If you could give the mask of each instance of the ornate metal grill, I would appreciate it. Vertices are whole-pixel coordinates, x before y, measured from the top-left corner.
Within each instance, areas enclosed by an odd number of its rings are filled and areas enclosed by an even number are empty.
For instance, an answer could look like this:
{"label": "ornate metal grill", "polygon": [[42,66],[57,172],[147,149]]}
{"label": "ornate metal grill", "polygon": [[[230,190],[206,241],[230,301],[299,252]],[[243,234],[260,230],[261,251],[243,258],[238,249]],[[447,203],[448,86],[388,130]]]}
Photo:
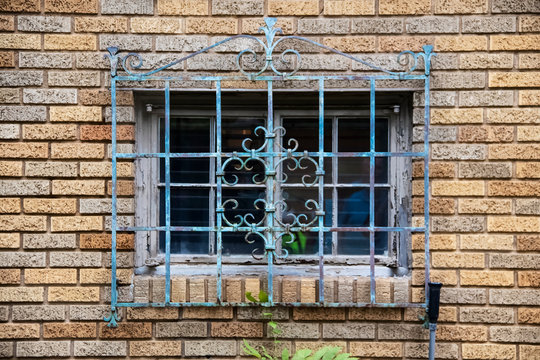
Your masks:
{"label": "ornate metal grill", "polygon": [[[353,56],[308,39],[296,36],[275,37],[282,29],[275,28],[276,18],[265,18],[266,26],[260,29],[265,35],[264,39],[249,35],[233,36],[151,71],[139,72],[143,62],[142,56],[135,53],[120,55],[115,47],[108,48],[111,70],[112,128],[112,264],[111,315],[106,319],[110,326],[116,326],[118,307],[251,305],[247,303],[227,303],[222,300],[222,246],[223,234],[229,232],[244,232],[248,241],[254,236],[263,240],[264,248],[254,251],[253,256],[258,259],[266,258],[269,299],[265,306],[280,304],[273,300],[274,259],[288,256],[287,250],[276,251],[279,243],[295,241],[295,231],[318,233],[319,285],[318,300],[314,303],[288,303],[293,306],[340,306],[427,307],[428,303],[377,303],[375,297],[375,232],[422,232],[425,238],[425,268],[426,290],[429,278],[429,144],[430,84],[430,69],[433,46],[425,45],[422,52],[403,51],[398,57],[398,63],[408,67],[402,72],[386,70]],[[349,227],[347,231],[369,233],[370,299],[369,303],[333,303],[324,300],[324,259],[323,240],[325,233],[337,230],[324,223],[324,158],[344,156],[369,159],[369,226]],[[376,82],[384,80],[420,80],[424,82],[424,151],[408,152],[375,151],[375,102]],[[116,275],[116,240],[118,231],[161,231],[165,233],[165,301],[161,303],[137,303],[119,302]],[[165,111],[164,153],[117,153],[117,84],[121,81],[164,81]],[[397,157],[422,158],[424,162],[424,226],[418,227],[411,226],[403,227],[375,226],[375,161],[376,157]],[[369,82],[370,106],[370,151],[338,154],[324,150],[325,82],[330,80],[352,81],[361,80]],[[152,227],[118,226],[117,205],[117,160],[138,158],[164,158],[165,170],[165,225]],[[171,301],[171,231],[206,231],[216,233],[217,277],[216,302],[180,303]],[[170,103],[172,81],[215,81],[216,149],[210,153],[172,153],[170,127],[171,116]],[[196,158],[202,156],[214,158],[216,163],[216,225],[211,227],[171,226],[171,158]],[[255,128],[255,135],[264,138],[262,145],[253,149],[250,138],[246,138],[237,152],[227,153],[222,150],[222,81],[246,80],[267,82],[267,124]],[[292,138],[286,145],[275,140],[285,134],[285,128],[275,125],[273,111],[273,82],[309,79],[318,83],[318,151],[301,151],[301,144]],[[241,75],[160,75],[160,72],[226,43],[241,38],[251,39],[261,46],[265,56],[261,69],[253,71],[246,69],[244,56],[251,56],[254,63],[258,56],[253,49],[244,49],[237,54],[236,65]],[[296,49],[287,49],[280,53],[281,62],[292,64],[287,56],[296,57],[293,69],[288,72],[277,69],[274,60],[276,47],[287,39],[305,42],[364,65],[379,73],[366,75],[296,75],[301,66],[302,57]],[[227,166],[232,165],[238,170],[250,170],[254,162],[261,164],[265,172],[252,178],[252,183],[265,186],[265,198],[254,200],[253,208],[264,213],[263,219],[258,219],[251,213],[230,218],[226,212],[239,206],[236,199],[223,200],[222,187],[236,185],[238,179],[225,173]],[[303,185],[317,190],[318,197],[305,201],[306,213],[277,216],[287,208],[287,202],[275,196],[275,186],[287,181],[287,176],[276,169],[287,165],[290,171],[307,169],[307,164],[316,171],[302,177]],[[423,71],[415,71],[421,59],[424,65]],[[310,218],[308,211],[314,213]]]}

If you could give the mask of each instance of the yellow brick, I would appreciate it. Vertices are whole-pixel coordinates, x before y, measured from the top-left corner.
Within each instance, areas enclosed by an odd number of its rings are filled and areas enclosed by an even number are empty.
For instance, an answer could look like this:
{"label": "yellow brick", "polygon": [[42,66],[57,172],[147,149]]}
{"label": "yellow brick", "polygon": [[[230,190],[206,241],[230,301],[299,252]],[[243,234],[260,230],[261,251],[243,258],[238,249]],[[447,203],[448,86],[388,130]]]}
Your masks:
{"label": "yellow brick", "polygon": [[375,37],[371,36],[348,36],[346,37],[328,37],[323,39],[324,45],[334,48],[343,52],[349,53],[354,52],[375,52],[376,46],[375,41]]}
{"label": "yellow brick", "polygon": [[238,31],[238,20],[235,18],[191,18],[186,20],[186,33],[203,34],[236,34]]}
{"label": "yellow brick", "polygon": [[432,253],[432,261],[433,267],[438,268],[485,268],[485,263],[484,254],[480,253],[463,253],[437,252]]}
{"label": "yellow brick", "polygon": [[0,11],[15,12],[39,12],[41,8],[41,0],[11,0],[9,1],[4,1],[0,2]]}
{"label": "yellow brick", "polygon": [[431,12],[431,0],[414,0],[410,1],[392,0],[379,0],[379,14],[383,15],[402,14],[412,14],[416,15],[423,14],[427,14]]}
{"label": "yellow brick", "polygon": [[444,341],[451,341],[474,342],[486,342],[488,338],[487,329],[485,326],[478,326],[456,325],[442,325],[438,328],[437,335],[437,339]]}
{"label": "yellow brick", "polygon": [[[80,162],[80,177],[111,177],[112,175],[110,162]],[[133,163],[123,162],[119,162],[117,165],[117,177],[134,177],[134,172]]]}
{"label": "yellow brick", "polygon": [[540,227],[540,217],[514,216],[491,216],[487,218],[487,228],[488,232],[537,232]]}
{"label": "yellow brick", "polygon": [[517,162],[516,165],[516,177],[519,178],[540,178],[540,162]]}
{"label": "yellow brick", "polygon": [[130,341],[130,356],[139,357],[141,356],[146,357],[173,357],[178,356],[179,358],[182,354],[182,342],[178,340],[174,341]]}
{"label": "yellow brick", "polygon": [[0,34],[0,48],[5,49],[17,49],[21,50],[24,49],[41,50],[41,36],[38,34]]}
{"label": "yellow brick", "polygon": [[540,159],[540,144],[502,144],[500,145],[489,145],[489,159],[518,159],[527,160]]}
{"label": "yellow brick", "polygon": [[0,338],[3,339],[29,338],[34,338],[36,339],[40,337],[40,324],[0,324]]}
{"label": "yellow brick", "polygon": [[540,141],[540,126],[518,126],[517,129],[517,140],[520,141],[532,141],[536,142]]}
{"label": "yellow brick", "polygon": [[[463,343],[462,346],[462,353],[463,359],[473,359],[478,360],[483,359],[490,360],[495,359],[512,360],[516,359],[516,345],[490,344],[471,344]],[[523,359],[532,359],[534,358],[523,357]]]}
{"label": "yellow brick", "polygon": [[490,51],[501,50],[540,50],[540,35],[491,35],[490,38]]}
{"label": "yellow brick", "polygon": [[231,278],[226,280],[226,297],[228,302],[242,302],[243,297],[242,286],[242,280],[238,278]]}
{"label": "yellow brick", "polygon": [[422,46],[433,43],[433,37],[429,36],[378,36],[379,44],[379,51],[384,52],[400,52],[404,49],[408,49],[412,51],[422,51]]}
{"label": "yellow brick", "polygon": [[268,15],[280,15],[278,16],[287,15],[301,16],[304,15],[319,15],[319,0],[268,0]]}
{"label": "yellow brick", "polygon": [[[296,350],[297,349],[309,349],[315,352],[326,346],[339,347],[343,349],[345,349],[347,344],[345,341],[295,341]],[[356,309],[358,308],[353,308]]]}
{"label": "yellow brick", "polygon": [[382,342],[350,342],[350,352],[352,356],[369,357],[402,358],[402,344],[394,342]]}
{"label": "yellow brick", "polygon": [[435,14],[473,14],[486,13],[488,9],[488,0],[435,0]]}
{"label": "yellow brick", "polygon": [[315,279],[303,278],[305,279],[301,279],[300,284],[300,301],[303,303],[312,303],[316,301],[316,283]]}
{"label": "yellow brick", "polygon": [[260,290],[260,280],[257,278],[246,278],[245,281],[245,293],[249,292],[255,296],[255,295],[259,294]]}
{"label": "yellow brick", "polygon": [[104,144],[74,143],[52,143],[51,146],[51,159],[78,159],[80,158],[87,159],[93,158],[98,159],[103,159],[104,155]]}
{"label": "yellow brick", "polygon": [[103,231],[103,218],[100,216],[69,216],[65,217],[51,217],[51,231],[54,232],[87,231]]}
{"label": "yellow brick", "polygon": [[[430,281],[435,282],[440,282],[445,284],[445,286],[453,286],[457,285],[457,270],[444,270],[430,269]],[[425,284],[425,274],[423,270],[414,270],[413,273],[412,285],[416,285],[417,286]]]}
{"label": "yellow brick", "polygon": [[25,284],[77,284],[77,269],[26,269],[25,271],[24,278]]}
{"label": "yellow brick", "polygon": [[460,199],[458,203],[458,213],[467,214],[510,214],[512,210],[512,201],[504,199]]}
{"label": "yellow brick", "polygon": [[76,214],[77,199],[25,199],[23,204],[25,213],[30,214],[38,213],[57,214]]}
{"label": "yellow brick", "polygon": [[96,35],[77,35],[73,34],[65,35],[60,35],[44,34],[44,50],[97,50],[96,43]]}
{"label": "yellow brick", "polygon": [[48,144],[44,143],[39,143],[27,142],[25,143],[0,143],[0,153],[2,157],[7,158],[48,158]]}
{"label": "yellow brick", "polygon": [[98,9],[98,0],[87,0],[82,2],[78,0],[45,0],[44,3],[45,12],[62,13],[77,13],[92,14],[96,14]]}
{"label": "yellow brick", "polygon": [[55,195],[105,195],[105,185],[104,181],[100,180],[52,180],[52,194]]}
{"label": "yellow brick", "polygon": [[[441,306],[439,310],[439,322],[457,322],[457,307]],[[419,308],[406,308],[404,315],[404,320],[414,322],[419,320],[419,316],[425,316],[425,309]],[[443,283],[446,285],[449,283],[445,282]],[[427,347],[426,352],[427,354]]]}
{"label": "yellow brick", "polygon": [[[519,271],[518,274],[518,285],[521,287],[533,287],[537,288],[540,287],[540,271]],[[540,316],[538,319],[538,323],[540,324]]]}
{"label": "yellow brick", "polygon": [[[80,269],[80,284],[111,284],[111,269]],[[131,269],[117,269],[117,279],[120,284],[131,284],[131,280],[133,273]]]}
{"label": "yellow brick", "polygon": [[155,18],[141,17],[139,18],[131,18],[130,22],[131,24],[131,33],[182,33],[182,20],[175,18]]}
{"label": "yellow brick", "polygon": [[487,36],[469,35],[457,36],[442,36],[436,37],[435,42],[435,51],[445,51],[449,52],[460,51],[478,51],[487,50]]}
{"label": "yellow brick", "polygon": [[4,15],[5,16],[0,16],[0,30],[3,31],[13,31],[15,30],[14,23],[14,16],[10,16]]}
{"label": "yellow brick", "polygon": [[535,360],[540,359],[540,346],[528,345],[519,345],[520,353],[521,358]]}
{"label": "yellow brick", "polygon": [[99,302],[99,287],[49,287],[48,294],[48,298],[49,302],[71,302],[75,303],[80,302]]}
{"label": "yellow brick", "polygon": [[431,109],[431,124],[464,124],[479,123],[483,123],[483,109],[477,108],[473,108],[469,109]]}
{"label": "yellow brick", "polygon": [[22,176],[23,172],[22,171],[22,167],[23,163],[18,161],[0,161],[0,177],[15,177]]}
{"label": "yellow brick", "polygon": [[21,283],[20,276],[21,270],[17,269],[0,269],[0,284],[5,285],[11,284],[18,285]]}
{"label": "yellow brick", "polygon": [[496,271],[492,270],[486,271],[478,271],[460,270],[460,284],[466,286],[514,286],[514,271]]}
{"label": "yellow brick", "polygon": [[43,298],[44,291],[44,287],[0,287],[0,303],[5,302],[9,303],[20,302],[43,302],[44,296]]}
{"label": "yellow brick", "polygon": [[488,195],[493,196],[510,196],[514,197],[523,196],[536,196],[540,191],[540,183],[537,181],[490,181],[488,184]]}
{"label": "yellow brick", "polygon": [[481,196],[485,195],[485,188],[484,181],[455,181],[437,180],[432,181],[432,196]]}
{"label": "yellow brick", "polygon": [[0,248],[19,248],[20,244],[20,235],[17,233],[0,233]]}
{"label": "yellow brick", "polygon": [[540,87],[540,72],[494,72],[489,74],[489,86],[492,87]]}
{"label": "yellow brick", "polygon": [[46,216],[35,216],[13,215],[0,215],[0,231],[46,231]]}
{"label": "yellow brick", "polygon": [[18,198],[2,198],[0,201],[0,213],[7,214],[15,213],[19,213],[21,209],[20,203],[20,199]]}
{"label": "yellow brick", "polygon": [[460,237],[460,248],[463,250],[512,250],[514,247],[514,242],[513,235],[478,234],[461,234]]}
{"label": "yellow brick", "polygon": [[80,32],[113,33],[122,33],[127,32],[127,18],[113,17],[75,17],[75,32]]}
{"label": "yellow brick", "polygon": [[518,68],[521,69],[540,69],[540,54],[536,52],[532,54],[528,53],[523,54],[519,54],[518,59]]}
{"label": "yellow brick", "polygon": [[77,125],[68,124],[64,125],[64,124],[59,125],[43,124],[38,125],[35,124],[31,125],[23,125],[23,139],[40,140],[76,140],[78,132],[77,131]]}
{"label": "yellow brick", "polygon": [[158,0],[157,6],[159,15],[208,15],[208,8],[209,10],[208,0]]}
{"label": "yellow brick", "polygon": [[[430,242],[430,250],[455,250],[457,241],[456,235],[450,234],[431,234],[429,238]],[[425,241],[424,240],[424,234],[418,233],[412,234],[412,250],[424,250]]]}
{"label": "yellow brick", "polygon": [[339,15],[375,15],[375,0],[325,0],[324,5],[324,15],[330,15],[334,16]]}
{"label": "yellow brick", "polygon": [[[242,18],[242,32],[245,34],[260,34],[259,29],[266,24],[264,22],[261,18]],[[290,35],[294,33],[294,19],[290,18],[279,17],[275,26],[282,29],[284,35]]]}
{"label": "yellow brick", "polygon": [[102,118],[102,111],[101,107],[97,106],[51,106],[50,111],[50,120],[54,122],[101,122]]}
{"label": "yellow brick", "polygon": [[171,301],[176,302],[185,302],[186,300],[187,283],[187,279],[185,278],[173,278],[171,281]]}
{"label": "yellow brick", "polygon": [[540,106],[540,90],[520,90],[519,93],[519,105],[522,106]]}

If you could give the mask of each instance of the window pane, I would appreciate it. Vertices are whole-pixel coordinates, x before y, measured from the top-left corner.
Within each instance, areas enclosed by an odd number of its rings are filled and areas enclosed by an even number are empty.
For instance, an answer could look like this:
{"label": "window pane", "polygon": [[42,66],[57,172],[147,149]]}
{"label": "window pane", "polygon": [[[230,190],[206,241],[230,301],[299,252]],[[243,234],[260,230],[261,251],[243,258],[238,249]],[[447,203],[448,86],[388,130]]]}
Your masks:
{"label": "window pane", "polygon": [[[338,118],[338,152],[370,152],[370,124],[368,118]],[[383,152],[388,151],[388,120],[383,118],[376,118],[375,141],[375,150]]]}
{"label": "window pane", "polygon": [[[369,232],[338,232],[338,255],[370,255]],[[388,232],[375,232],[375,255],[388,255]]]}
{"label": "window pane", "polygon": [[[369,184],[370,180],[370,160],[368,157],[360,158],[349,158],[341,157],[338,161],[338,180],[340,183],[353,184]],[[388,180],[388,158],[384,157],[375,157],[375,183],[386,183]]]}

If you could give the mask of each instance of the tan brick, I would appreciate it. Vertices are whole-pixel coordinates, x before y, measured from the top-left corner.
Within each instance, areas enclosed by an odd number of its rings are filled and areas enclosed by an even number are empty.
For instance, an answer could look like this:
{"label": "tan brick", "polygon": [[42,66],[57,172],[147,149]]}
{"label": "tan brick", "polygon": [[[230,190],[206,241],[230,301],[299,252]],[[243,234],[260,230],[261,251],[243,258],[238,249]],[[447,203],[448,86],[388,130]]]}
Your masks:
{"label": "tan brick", "polygon": [[517,250],[520,251],[540,251],[540,236],[536,235],[518,235],[516,238],[517,246]]}
{"label": "tan brick", "polygon": [[540,227],[540,217],[527,217],[519,216],[521,217],[511,216],[489,216],[487,219],[487,230],[490,232],[537,232]]}
{"label": "tan brick", "polygon": [[520,356],[524,359],[536,359],[540,358],[540,346],[528,345],[519,345],[520,352]]}
{"label": "tan brick", "polygon": [[16,233],[0,233],[0,248],[6,248],[15,249],[20,247],[20,235]]}
{"label": "tan brick", "polygon": [[477,108],[469,108],[465,109],[431,109],[431,124],[464,124],[479,123],[483,123],[483,109]]}
{"label": "tan brick", "polygon": [[480,234],[476,235],[468,234],[464,234],[460,236],[460,248],[463,250],[512,250],[514,246],[514,240],[512,235],[508,235]]}
{"label": "tan brick", "polygon": [[187,307],[183,308],[183,312],[182,317],[185,319],[233,319],[233,307],[214,307],[210,308],[198,307]]}
{"label": "tan brick", "polygon": [[515,50],[540,50],[540,35],[494,35],[490,37],[490,51],[500,50],[504,50],[508,51]]}
{"label": "tan brick", "polygon": [[345,320],[345,309],[341,308],[329,308],[325,309],[321,308],[293,308],[293,319],[302,321],[303,320],[324,321],[328,321]]}
{"label": "tan brick", "polygon": [[54,232],[85,231],[99,231],[103,230],[103,218],[100,216],[69,216],[65,217],[51,217],[51,231]]}
{"label": "tan brick", "polygon": [[177,320],[179,317],[179,308],[170,307],[168,308],[159,308],[150,307],[146,308],[127,308],[127,318],[130,320]]}
{"label": "tan brick", "polygon": [[[457,242],[456,235],[448,234],[433,234],[429,236],[430,244],[430,250],[455,250]],[[412,235],[412,250],[424,250],[424,234],[417,233]]]}
{"label": "tan brick", "polygon": [[540,162],[517,162],[516,165],[516,177],[519,178],[539,178],[540,176]]}
{"label": "tan brick", "polygon": [[[433,38],[426,36],[378,36],[379,46],[379,51],[384,52],[401,52],[404,48],[409,49],[412,51],[422,51],[422,46],[433,43]],[[394,0],[388,0],[391,1],[396,1]]]}
{"label": "tan brick", "polygon": [[432,261],[433,267],[438,268],[484,268],[485,264],[485,259],[484,254],[480,253],[456,253],[440,252],[436,252],[432,254]]}
{"label": "tan brick", "polygon": [[540,16],[521,16],[519,19],[519,31],[522,32],[539,32],[540,30]]}
{"label": "tan brick", "polygon": [[489,74],[489,87],[511,87],[513,88],[518,87],[540,87],[540,72],[493,72]]}
{"label": "tan brick", "polygon": [[[15,61],[14,52],[8,51],[0,51],[0,67],[3,68],[10,68],[15,67]],[[18,97],[17,95],[17,99],[16,103],[18,103]]]}
{"label": "tan brick", "polygon": [[43,302],[44,296],[43,298],[44,291],[43,287],[0,287],[0,303],[5,302],[9,303],[20,302]]}
{"label": "tan brick", "polygon": [[99,302],[100,298],[99,293],[99,287],[49,287],[48,292],[48,298],[49,302],[70,302],[74,303],[81,302]]}
{"label": "tan brick", "polygon": [[159,15],[208,15],[209,6],[208,4],[208,0],[158,0],[157,6]]}
{"label": "tan brick", "polygon": [[460,69],[503,69],[505,68],[510,69],[513,67],[513,63],[514,59],[512,54],[502,53],[498,54],[484,53],[466,53],[460,55]]}
{"label": "tan brick", "polygon": [[516,359],[516,345],[488,344],[462,344],[462,353],[463,359],[488,359],[493,360],[497,359],[506,360],[512,360]]}
{"label": "tan brick", "polygon": [[101,180],[52,180],[52,195],[103,195],[105,192],[105,183]]}
{"label": "tan brick", "polygon": [[51,106],[50,111],[50,120],[53,122],[102,122],[102,111],[101,107],[97,106]]}
{"label": "tan brick", "polygon": [[46,231],[46,216],[34,216],[12,215],[0,215],[0,231]]}
{"label": "tan brick", "polygon": [[[242,33],[247,34],[259,34],[259,28],[265,25],[261,18],[242,18]],[[286,35],[290,35],[294,33],[294,19],[290,18],[285,18],[279,17],[275,26],[276,27],[281,28],[285,36]]]}
{"label": "tan brick", "polygon": [[[518,274],[518,286],[523,287],[536,287],[536,288],[540,287],[540,271],[519,271]],[[540,318],[539,321],[540,323]]]}
{"label": "tan brick", "polygon": [[[99,106],[111,105],[111,95],[110,91],[106,90],[86,89],[79,89],[78,95],[80,103],[84,105],[101,105]],[[134,105],[133,92],[129,91],[117,91],[116,97],[117,105]]]}
{"label": "tan brick", "polygon": [[238,20],[234,18],[188,18],[186,21],[186,33],[190,34],[236,34],[238,31]]}
{"label": "tan brick", "polygon": [[41,38],[39,34],[0,34],[0,49],[26,49],[41,50]]}
{"label": "tan brick", "polygon": [[[135,185],[133,181],[124,180],[121,180],[117,181],[117,195],[122,196],[127,196],[134,195],[135,193]],[[107,184],[107,193],[108,195],[112,195],[112,183],[110,180]]]}
{"label": "tan brick", "polygon": [[512,108],[508,109],[488,109],[487,114],[487,121],[491,123],[527,124],[540,122],[540,109],[532,108],[520,108],[518,109]]}
{"label": "tan brick", "polygon": [[111,328],[103,324],[100,326],[99,337],[106,339],[135,338],[152,338],[152,323],[148,322],[133,322],[129,323],[123,322],[125,323],[119,323],[117,328]]}
{"label": "tan brick", "polygon": [[375,0],[324,0],[324,15],[336,16],[339,15],[375,15]]}
{"label": "tan brick", "polygon": [[379,14],[384,15],[400,15],[407,14],[414,15],[427,14],[431,12],[431,0],[417,0],[405,2],[397,0],[379,0]]}
{"label": "tan brick", "polygon": [[[111,269],[80,269],[80,284],[111,284]],[[131,280],[133,273],[131,269],[117,269],[117,279],[119,284],[131,284]]]}
{"label": "tan brick", "polygon": [[3,198],[0,202],[0,213],[7,214],[15,214],[20,212],[21,208],[20,203],[20,199],[18,198]]}
{"label": "tan brick", "polygon": [[540,69],[540,54],[536,53],[530,54],[519,54],[518,59],[518,68],[521,69]]}
{"label": "tan brick", "polygon": [[77,284],[77,269],[26,269],[25,271],[24,278],[25,284]]}
{"label": "tan brick", "polygon": [[[455,214],[455,200],[446,198],[432,198],[429,202],[429,210],[431,214]],[[424,214],[424,199],[416,196],[413,200],[413,214]]]}
{"label": "tan brick", "polygon": [[24,212],[28,214],[40,213],[57,214],[76,214],[76,209],[77,203],[76,199],[24,199],[23,208],[24,206]]}
{"label": "tan brick", "polygon": [[13,177],[22,176],[22,164],[24,163],[17,161],[0,161],[0,176],[3,177]]}
{"label": "tan brick", "polygon": [[494,199],[460,199],[458,203],[458,212],[465,214],[510,214],[512,210],[512,200]]}
{"label": "tan brick", "polygon": [[436,180],[432,182],[432,196],[481,196],[485,195],[485,188],[484,181],[454,181]]}
{"label": "tan brick", "polygon": [[483,342],[487,341],[487,328],[483,326],[471,326],[463,325],[459,326],[453,325],[440,325],[437,330],[437,339],[440,339],[442,341],[453,341],[476,342]]}
{"label": "tan brick", "polygon": [[132,33],[174,33],[182,33],[182,20],[177,18],[156,18],[140,17],[130,18],[131,30]]}
{"label": "tan brick", "polygon": [[211,322],[211,336],[220,338],[221,337],[237,337],[241,338],[250,337],[258,338],[263,336],[263,323],[257,322]]}
{"label": "tan brick", "polygon": [[31,338],[39,338],[39,324],[0,324],[0,338],[3,339]]}
{"label": "tan brick", "polygon": [[98,0],[89,0],[82,3],[76,0],[45,0],[45,4],[44,7],[46,12],[74,13],[86,13],[93,14],[97,13],[98,4]]}
{"label": "tan brick", "polygon": [[[453,286],[457,285],[458,281],[457,280],[458,278],[456,270],[440,270],[432,269],[430,272],[430,280],[434,282],[439,282],[443,283],[448,286]],[[425,272],[422,270],[414,270],[413,273],[412,284],[416,286],[420,286],[425,284]]]}
{"label": "tan brick", "polygon": [[[80,234],[80,249],[111,249],[111,234]],[[134,234],[121,234],[117,234],[117,249],[125,250],[134,249]]]}
{"label": "tan brick", "polygon": [[518,308],[518,322],[521,323],[536,324],[540,324],[540,309],[538,308]]}
{"label": "tan brick", "polygon": [[268,0],[268,15],[279,15],[277,16],[290,15],[298,16],[307,15],[319,15],[319,2],[315,0]]}
{"label": "tan brick", "polygon": [[86,33],[90,32],[101,33],[126,33],[128,28],[127,23],[127,18],[113,17],[103,17],[75,17],[75,32],[82,32]]}
{"label": "tan brick", "polygon": [[41,8],[41,1],[37,0],[10,0],[8,1],[4,1],[0,2],[0,11],[17,12],[39,12]]}
{"label": "tan brick", "polygon": [[2,16],[0,16],[0,31],[13,31],[15,30],[14,23],[14,16],[4,15]]}
{"label": "tan brick", "polygon": [[540,126],[518,126],[517,129],[517,140],[520,141],[532,141],[536,142],[540,141]]}
{"label": "tan brick", "polygon": [[460,270],[460,284],[464,286],[484,286],[488,287],[501,286],[514,286],[514,271],[496,271],[492,270],[484,271],[478,271]]}
{"label": "tan brick", "polygon": [[489,159],[510,159],[527,160],[540,159],[540,145],[536,144],[502,144],[498,145],[489,145]]}
{"label": "tan brick", "polygon": [[67,35],[60,35],[44,34],[44,50],[88,50],[90,51],[97,50],[96,35],[77,35],[73,34]]}
{"label": "tan brick", "polygon": [[[349,320],[372,321],[401,321],[401,309],[383,308],[349,308]],[[339,321],[339,318],[334,319]]]}
{"label": "tan brick", "polygon": [[394,342],[350,342],[350,351],[351,355],[355,356],[368,357],[398,358],[402,358],[402,344]]}
{"label": "tan brick", "polygon": [[[21,283],[21,270],[17,269],[0,269],[0,284],[5,285],[10,285],[15,284],[17,285]],[[0,290],[0,294],[2,293]],[[1,295],[0,296],[0,300],[1,299]]]}
{"label": "tan brick", "polygon": [[32,125],[23,125],[23,138],[33,140],[77,140],[77,125],[58,125],[42,124],[38,125],[34,124]]}
{"label": "tan brick", "polygon": [[467,35],[457,36],[440,36],[436,37],[435,42],[435,51],[446,52],[469,51],[483,51],[487,50],[487,37],[478,35]]}
{"label": "tan brick", "polygon": [[180,357],[182,354],[182,341],[130,341],[130,356],[159,357],[167,357],[176,356]]}
{"label": "tan brick", "polygon": [[459,142],[512,142],[514,139],[514,128],[509,126],[462,126],[459,130],[459,136],[458,138]]}
{"label": "tan brick", "polygon": [[103,159],[104,155],[104,144],[74,143],[52,143],[51,146],[51,159]]}
{"label": "tan brick", "polygon": [[327,37],[323,39],[323,44],[330,47],[341,51],[346,53],[357,52],[375,52],[376,45],[375,41],[375,37],[371,36],[347,36],[345,37]]}
{"label": "tan brick", "polygon": [[435,0],[435,14],[475,14],[486,13],[488,9],[488,0]]}
{"label": "tan brick", "polygon": [[490,181],[488,184],[488,195],[493,196],[511,196],[515,197],[524,196],[535,196],[540,190],[540,184],[536,181]]}
{"label": "tan brick", "polygon": [[[439,310],[440,310],[439,317],[439,322],[457,322],[457,310],[455,307],[441,306]],[[419,316],[425,316],[425,310],[418,308],[405,308],[404,319],[406,321],[418,321]]]}
{"label": "tan brick", "polygon": [[0,143],[0,154],[5,158],[48,158],[48,144],[42,143],[38,143],[28,142],[26,143]]}
{"label": "tan brick", "polygon": [[[80,177],[105,177],[110,178],[112,175],[110,162],[80,162]],[[117,165],[117,177],[134,177],[134,170],[133,163],[123,162],[118,162]]]}
{"label": "tan brick", "polygon": [[520,90],[519,93],[519,105],[522,106],[540,106],[540,90]]}
{"label": "tan brick", "polygon": [[[81,140],[111,140],[111,125],[80,125],[80,136]],[[118,141],[129,140],[135,140],[135,127],[132,125],[118,125],[117,128],[117,133],[116,137]]]}
{"label": "tan brick", "polygon": [[95,323],[71,322],[73,323],[47,323],[43,324],[43,338],[94,338],[97,333],[97,327]]}

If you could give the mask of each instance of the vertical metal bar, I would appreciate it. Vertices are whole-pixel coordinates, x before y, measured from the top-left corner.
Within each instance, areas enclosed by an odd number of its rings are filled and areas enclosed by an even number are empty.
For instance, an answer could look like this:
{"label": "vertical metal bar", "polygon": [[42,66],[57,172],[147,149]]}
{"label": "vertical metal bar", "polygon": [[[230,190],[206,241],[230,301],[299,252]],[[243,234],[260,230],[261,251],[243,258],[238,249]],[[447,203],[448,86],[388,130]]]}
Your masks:
{"label": "vertical metal bar", "polygon": [[374,154],[375,150],[375,79],[370,79],[370,188],[369,205],[370,251],[370,302],[375,304],[375,293],[376,289],[374,261],[375,249],[375,235],[374,231],[375,219],[375,205],[374,207],[375,199],[374,189],[375,175],[375,158]]}
{"label": "vertical metal bar", "polygon": [[166,272],[165,295],[165,302],[167,305],[170,301],[170,290],[171,286],[170,281],[170,249],[171,233],[170,229],[171,225],[171,209],[170,162],[170,85],[169,81],[166,81],[165,86],[165,213],[166,230],[165,245],[165,262]]}
{"label": "vertical metal bar", "polygon": [[[215,135],[216,143],[216,169],[221,174],[222,163],[221,154],[222,150],[221,137],[222,120],[221,105],[221,81],[217,79],[216,84],[216,131]],[[218,303],[222,303],[222,226],[222,213],[217,211],[216,216],[217,237],[216,241],[217,250],[217,299]],[[216,209],[222,209],[222,176],[217,176],[216,193]]]}
{"label": "vertical metal bar", "polygon": [[[429,186],[429,138],[430,128],[429,130],[430,122],[430,76],[428,75],[425,79],[424,102],[425,106],[424,117],[424,231],[425,245],[424,243],[425,251],[425,290],[426,306],[429,306],[428,291],[428,284],[430,281],[430,254],[429,231],[429,195],[430,191]],[[426,65],[428,68],[427,71],[429,75],[429,61]]]}
{"label": "vertical metal bar", "polygon": [[117,124],[116,101],[116,82],[115,77],[111,77],[111,145],[112,161],[111,165],[112,169],[112,200],[111,239],[111,305],[112,317],[116,309],[117,299],[117,277],[116,273],[117,265],[116,261],[117,259],[117,202]]}
{"label": "vertical metal bar", "polygon": [[[267,121],[267,135],[271,135],[274,131],[273,114],[273,87],[272,80],[268,80],[267,83],[268,100]],[[273,251],[267,251],[268,271],[268,293],[269,303],[273,304]],[[269,176],[267,181],[266,194],[266,207],[273,207],[274,201],[274,180],[273,176]],[[274,214],[269,211],[266,222],[266,228],[273,229]],[[268,138],[267,150],[270,154],[274,152],[274,141],[273,137]],[[267,244],[275,244],[273,237],[275,232],[271,231],[267,231],[267,238],[266,240]],[[269,155],[267,164],[268,168],[266,170],[272,171],[274,167],[274,161],[273,156]]]}
{"label": "vertical metal bar", "polygon": [[[324,216],[319,214],[318,218],[319,234],[318,232],[319,240],[319,247],[318,251],[319,259],[319,302],[324,304],[324,233],[323,229],[324,225]],[[324,151],[324,80],[322,77],[319,81],[319,125],[318,123],[319,131],[319,169],[324,171],[324,158],[322,154]],[[319,211],[324,211],[324,175],[320,173],[318,180],[318,193]]]}

